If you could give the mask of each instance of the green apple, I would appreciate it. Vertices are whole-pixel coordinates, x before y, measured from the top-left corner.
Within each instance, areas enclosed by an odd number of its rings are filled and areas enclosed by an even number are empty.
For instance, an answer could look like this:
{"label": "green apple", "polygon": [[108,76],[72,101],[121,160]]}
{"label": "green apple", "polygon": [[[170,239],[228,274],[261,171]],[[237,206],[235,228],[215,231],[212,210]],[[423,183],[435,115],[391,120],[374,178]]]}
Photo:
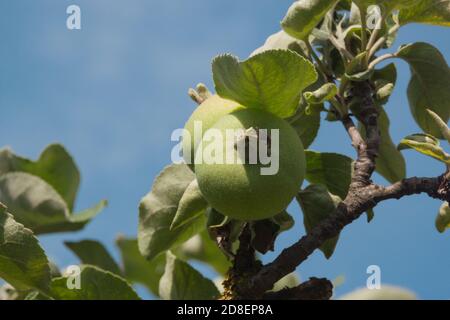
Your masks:
{"label": "green apple", "polygon": [[[277,161],[277,171],[271,174],[262,174],[262,168],[268,169],[273,163],[265,164],[259,160],[253,164],[242,156],[242,149],[236,148],[237,144],[232,144],[216,139],[209,139],[205,134],[197,151],[196,158],[199,159],[199,153],[214,149],[217,159],[225,159],[230,153],[235,159],[240,158],[241,162],[230,163],[226,161],[220,163],[208,161],[196,162],[195,171],[200,190],[211,206],[223,214],[231,218],[247,221],[258,220],[269,218],[283,211],[299,191],[305,175],[305,157],[303,145],[295,130],[284,120],[264,111],[257,109],[246,108],[223,116],[209,130],[217,130],[225,140],[230,130],[241,130],[241,132],[255,132],[260,133],[264,128],[269,135],[267,146],[271,150],[272,162]],[[274,139],[277,134],[269,134],[273,132],[278,132],[278,144]],[[216,150],[214,144],[218,145]]]}
{"label": "green apple", "polygon": [[[183,135],[182,142],[183,157],[193,170],[194,167],[193,163],[196,147],[201,140],[204,132],[205,132],[222,117],[234,111],[245,108],[235,102],[230,100],[224,99],[217,95],[213,95],[202,103],[193,113],[185,125],[185,134]],[[195,134],[195,123],[201,124],[202,130],[202,134]]]}

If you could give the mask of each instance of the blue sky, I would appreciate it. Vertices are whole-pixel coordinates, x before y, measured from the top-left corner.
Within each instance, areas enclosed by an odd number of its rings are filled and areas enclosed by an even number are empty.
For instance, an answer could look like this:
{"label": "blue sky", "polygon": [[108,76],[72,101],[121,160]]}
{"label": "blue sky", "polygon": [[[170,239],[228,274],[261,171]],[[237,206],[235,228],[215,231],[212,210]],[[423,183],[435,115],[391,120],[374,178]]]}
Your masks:
{"label": "blue sky", "polygon": [[[202,81],[212,88],[210,65],[211,59],[218,54],[229,52],[245,58],[269,36],[279,30],[279,23],[291,2],[287,0],[125,0],[63,0],[6,0],[0,2],[0,36],[3,44],[0,53],[0,146],[9,145],[19,154],[35,158],[46,145],[52,142],[62,142],[74,156],[82,173],[82,181],[77,208],[83,209],[104,198],[109,200],[110,206],[82,232],[41,237],[43,244],[49,255],[61,266],[77,263],[76,259],[62,244],[62,240],[99,239],[117,256],[113,242],[118,233],[135,237],[138,219],[137,207],[140,199],[149,191],[154,177],[170,160],[170,151],[175,144],[169,140],[172,130],[182,127],[195,106],[186,95],[187,89]],[[343,231],[334,256],[327,262],[318,251],[297,270],[303,280],[311,276],[334,278],[344,274],[346,282],[336,290],[337,296],[366,284],[366,268],[374,263],[382,269],[382,282],[410,288],[422,298],[450,299],[450,281],[445,280],[450,266],[450,234],[438,234],[434,227],[434,219],[440,203],[423,196],[384,203],[376,208],[376,217],[370,225],[362,218]],[[398,86],[386,109],[391,117],[393,138],[397,143],[403,136],[420,131],[409,113],[406,95],[406,87],[410,74],[406,64],[400,61]],[[427,41],[438,47],[449,61],[450,55],[449,33],[445,28],[417,25],[411,25],[401,30],[396,45],[418,41]],[[318,151],[337,152],[353,156],[353,151],[342,127],[335,123],[324,123],[319,138],[311,148]],[[406,152],[408,175],[434,176],[442,173],[443,168],[435,162],[413,152]],[[66,7],[71,4],[80,5],[82,12],[82,31],[69,31],[66,27]],[[300,222],[295,228],[280,238],[276,245],[277,251],[295,241],[305,232]],[[301,222],[299,209],[293,205],[290,212]],[[275,255],[269,254],[264,260],[270,261]],[[210,276],[211,271],[198,266]],[[378,182],[385,183],[381,178],[375,177]]]}

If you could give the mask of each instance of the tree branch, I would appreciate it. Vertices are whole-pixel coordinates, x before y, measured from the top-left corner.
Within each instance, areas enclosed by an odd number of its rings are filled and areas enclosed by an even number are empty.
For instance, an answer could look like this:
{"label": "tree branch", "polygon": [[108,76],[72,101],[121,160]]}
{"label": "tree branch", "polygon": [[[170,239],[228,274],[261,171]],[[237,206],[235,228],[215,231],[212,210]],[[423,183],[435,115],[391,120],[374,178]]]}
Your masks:
{"label": "tree branch", "polygon": [[[365,142],[362,138],[360,134],[353,123],[349,125],[348,119],[343,121],[344,126],[350,134],[349,130],[351,130],[352,143],[354,144],[357,137],[357,146],[356,144],[357,158],[354,168],[354,172],[350,188],[351,192],[361,187],[367,186],[372,183],[371,178],[376,166],[376,160],[378,153],[381,140],[381,136],[378,126],[378,120],[379,112],[373,99],[373,89],[371,85],[368,81],[354,83],[350,93],[350,99],[356,99],[361,102],[358,107],[358,111],[355,115],[365,128],[366,134]],[[358,133],[359,137],[355,134]]]}
{"label": "tree branch", "polygon": [[246,297],[240,293],[240,283],[253,276],[261,269],[261,263],[255,259],[255,249],[252,247],[251,242],[252,236],[249,224],[246,224],[243,229],[239,237],[239,247],[233,259],[233,265],[228,272],[227,277],[223,282],[224,292],[222,295],[221,299],[226,300],[240,300]]}
{"label": "tree branch", "polygon": [[358,109],[356,116],[366,129],[366,140],[362,139],[361,135],[350,116],[345,117],[342,122],[351,139],[353,145],[358,153],[348,195],[344,201],[340,203],[333,214],[323,221],[290,247],[284,249],[274,261],[266,265],[247,282],[239,290],[243,296],[255,299],[262,297],[266,291],[270,290],[277,281],[293,271],[327,240],[337,236],[344,228],[362,215],[366,211],[376,206],[379,202],[391,199],[399,199],[405,196],[416,194],[425,193],[431,197],[450,202],[450,172],[435,178],[409,178],[387,187],[377,185],[372,182],[371,177],[375,169],[375,163],[381,139],[378,127],[378,111],[373,100],[373,90],[369,82],[354,83],[350,96],[357,97],[361,104]]}
{"label": "tree branch", "polygon": [[450,176],[448,174],[433,178],[409,178],[388,187],[384,187],[372,184],[360,189],[357,194],[349,195],[346,200],[339,205],[335,212],[304,236],[295,244],[283,250],[279,256],[271,263],[263,267],[251,280],[245,291],[246,296],[257,298],[263,295],[263,293],[272,288],[274,283],[286,275],[292,272],[318,248],[327,240],[336,236],[349,224],[358,218],[366,211],[376,206],[379,202],[391,199],[399,199],[406,196],[423,193],[427,194],[431,197],[446,201],[450,201]]}
{"label": "tree branch", "polygon": [[292,288],[288,288],[281,290],[277,292],[269,292],[263,295],[263,299],[268,300],[328,300],[332,297],[333,291],[333,287],[332,283],[328,279],[322,278],[321,279],[312,277],[309,281],[303,283],[296,287]]}

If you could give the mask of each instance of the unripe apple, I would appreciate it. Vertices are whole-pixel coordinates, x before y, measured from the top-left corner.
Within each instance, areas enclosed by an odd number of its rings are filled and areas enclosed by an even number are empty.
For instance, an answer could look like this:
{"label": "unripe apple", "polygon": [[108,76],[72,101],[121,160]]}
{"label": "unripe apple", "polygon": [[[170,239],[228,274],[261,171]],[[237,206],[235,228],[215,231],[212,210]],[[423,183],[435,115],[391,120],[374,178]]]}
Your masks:
{"label": "unripe apple", "polygon": [[194,130],[195,121],[201,122],[203,134],[215,123],[222,117],[232,112],[244,108],[236,102],[230,100],[224,99],[217,95],[213,95],[197,107],[185,125],[185,130],[189,133],[189,137],[184,133],[182,142],[183,156],[184,160],[189,164],[192,169],[195,168],[193,164],[196,147],[201,140],[203,135],[195,135]]}
{"label": "unripe apple", "polygon": [[[258,220],[269,218],[283,211],[300,189],[305,175],[305,157],[303,145],[295,130],[286,121],[267,112],[256,109],[246,108],[224,116],[209,129],[216,130],[225,138],[230,130],[240,130],[247,133],[251,136],[262,132],[266,128],[269,138],[258,141],[267,141],[268,153],[272,157],[271,164],[264,164],[259,160],[253,164],[247,159],[250,148],[246,149],[246,156],[242,157],[242,149],[237,148],[237,144],[232,144],[216,139],[210,139],[205,135],[197,151],[196,158],[200,159],[198,153],[213,149],[218,144],[215,154],[217,159],[224,159],[231,154],[236,159],[240,158],[242,163],[234,162],[213,163],[204,161],[195,165],[195,169],[199,187],[202,193],[211,206],[223,214],[231,218],[247,221]],[[262,169],[267,169],[271,167],[277,160],[277,171],[264,175]],[[248,140],[249,136],[242,137]]]}

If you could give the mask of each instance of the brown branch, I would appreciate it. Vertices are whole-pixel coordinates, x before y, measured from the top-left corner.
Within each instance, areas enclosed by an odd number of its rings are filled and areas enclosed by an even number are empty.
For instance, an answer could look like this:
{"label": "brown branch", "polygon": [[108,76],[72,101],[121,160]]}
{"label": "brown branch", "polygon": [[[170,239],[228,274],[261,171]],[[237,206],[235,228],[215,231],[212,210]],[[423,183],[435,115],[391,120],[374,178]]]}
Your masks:
{"label": "brown branch", "polygon": [[341,120],[357,152],[357,158],[348,195],[344,201],[340,203],[334,213],[324,220],[292,246],[284,249],[274,261],[262,267],[260,271],[239,289],[243,296],[255,299],[263,297],[264,293],[272,288],[275,282],[293,271],[327,240],[336,236],[348,225],[358,218],[366,211],[376,206],[379,202],[391,199],[399,199],[405,196],[416,194],[425,193],[431,197],[446,201],[450,201],[450,173],[434,178],[412,178],[404,180],[388,187],[377,186],[372,182],[371,177],[374,172],[381,138],[378,126],[378,111],[373,99],[373,90],[369,82],[359,82],[354,84],[352,95],[362,102],[355,117],[364,125],[366,133],[366,140],[362,138],[352,119],[348,116]]}
{"label": "brown branch", "polygon": [[252,236],[249,224],[246,224],[243,229],[239,237],[239,247],[233,258],[233,265],[228,272],[226,280],[223,281],[224,292],[222,295],[221,299],[226,300],[240,300],[245,298],[240,291],[241,286],[240,283],[245,282],[247,278],[250,278],[256,274],[261,268],[261,263],[255,259],[255,250],[251,244]]}
{"label": "brown branch", "polygon": [[347,121],[344,119],[343,123],[348,132],[349,128],[352,133],[352,143],[355,143],[354,138],[357,134],[353,131],[357,131],[359,135],[358,143],[356,148],[357,154],[357,159],[354,166],[354,172],[350,189],[354,191],[359,188],[370,185],[372,183],[371,178],[376,166],[376,159],[378,155],[379,148],[381,141],[381,137],[378,125],[378,120],[379,112],[373,99],[373,89],[371,85],[368,81],[354,83],[351,92],[351,99],[357,99],[361,102],[358,107],[358,111],[355,115],[365,128],[366,134],[366,140],[363,139],[353,123],[353,127],[348,127]]}
{"label": "brown branch", "polygon": [[339,205],[335,212],[304,236],[295,244],[283,250],[275,260],[261,269],[251,280],[248,286],[244,289],[246,296],[257,297],[261,295],[272,288],[274,283],[286,275],[294,271],[296,267],[306,260],[309,256],[327,240],[336,236],[349,224],[358,218],[365,212],[375,206],[380,202],[390,199],[399,199],[405,196],[416,194],[425,193],[432,197],[446,201],[450,201],[450,178],[444,175],[436,178],[413,178],[407,179],[388,187],[383,187],[373,184],[359,189],[357,194],[349,195],[346,200]]}
{"label": "brown branch", "polygon": [[263,299],[268,300],[327,300],[331,299],[333,292],[333,286],[331,282],[327,279],[323,278],[321,279],[313,277],[308,281],[301,284],[296,287],[292,288],[288,288],[275,292],[269,292],[264,294]]}

